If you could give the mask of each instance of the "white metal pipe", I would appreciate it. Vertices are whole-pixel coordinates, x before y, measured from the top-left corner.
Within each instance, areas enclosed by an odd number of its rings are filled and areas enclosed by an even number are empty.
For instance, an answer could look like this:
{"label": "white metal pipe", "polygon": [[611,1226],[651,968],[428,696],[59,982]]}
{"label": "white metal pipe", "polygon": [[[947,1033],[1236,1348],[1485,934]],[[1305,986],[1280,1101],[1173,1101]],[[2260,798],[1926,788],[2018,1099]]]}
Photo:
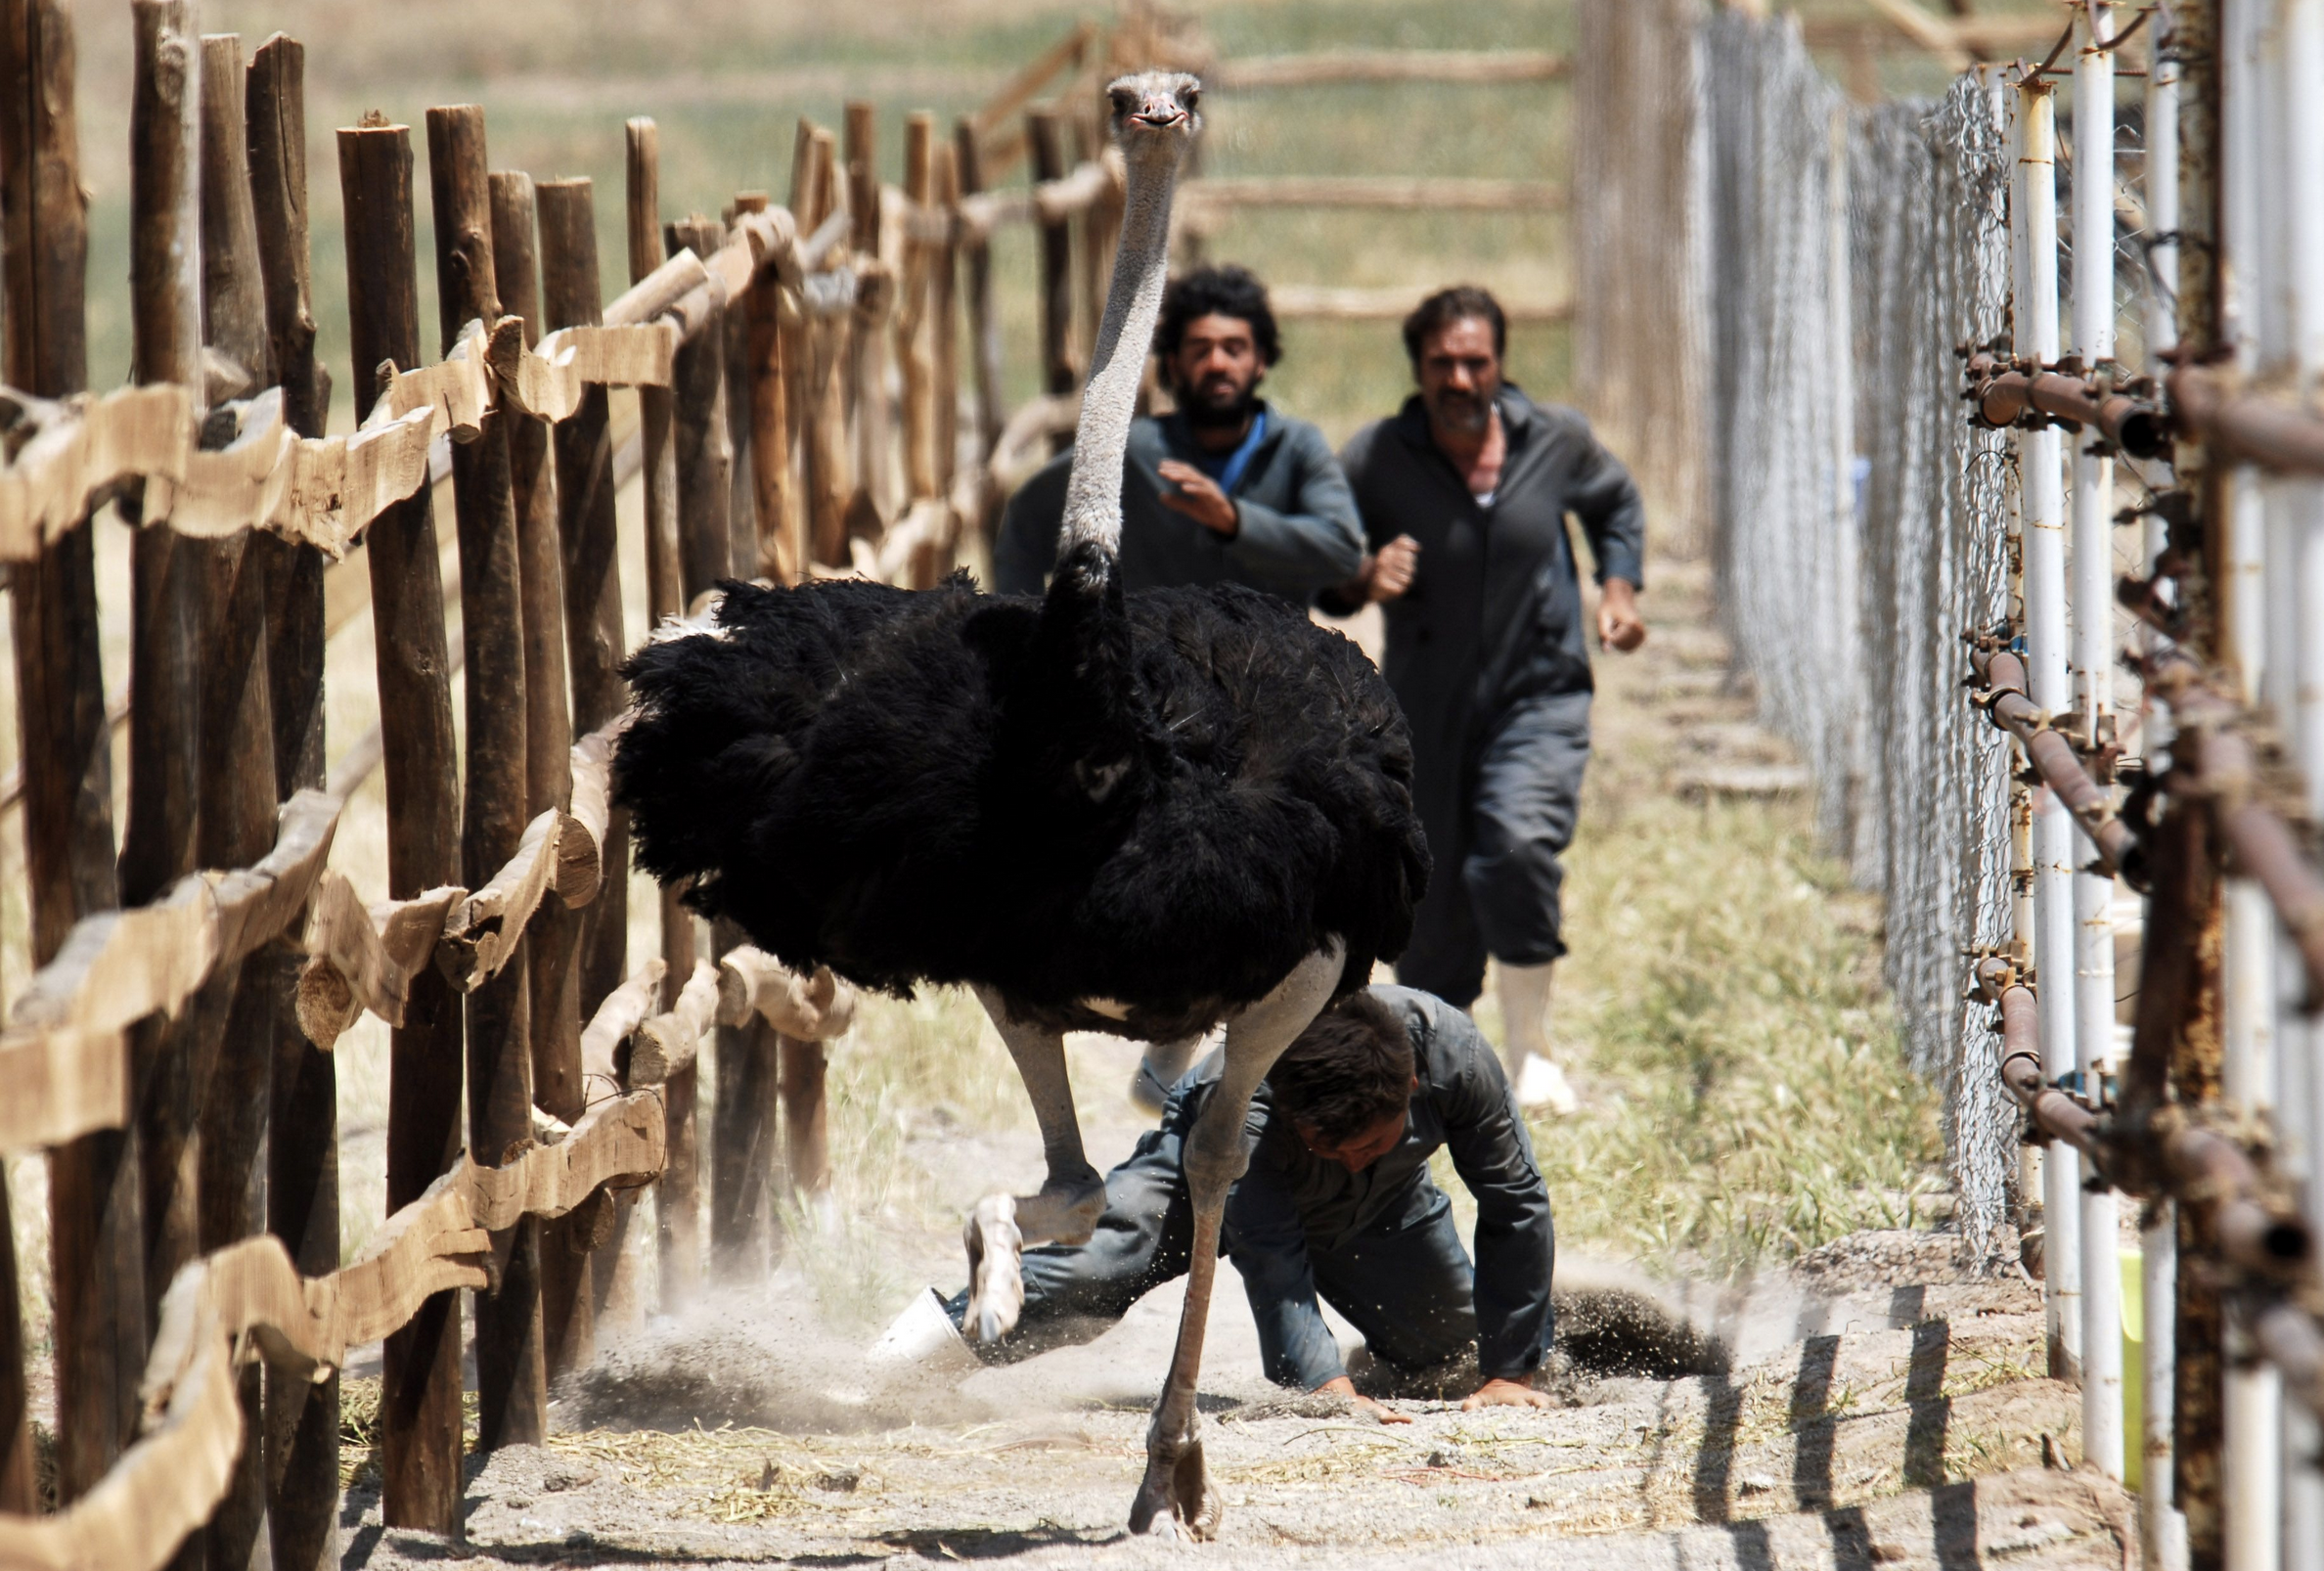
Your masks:
{"label": "white metal pipe", "polygon": [[[2267,281],[2281,303],[2281,341],[2266,346],[2281,353],[2301,392],[2312,396],[2324,382],[2324,0],[2284,0],[2275,17],[2271,101],[2261,110],[2277,139],[2274,156],[2263,159],[2263,177],[2275,182],[2268,205],[2280,212]],[[2324,481],[2289,478],[2276,482],[2268,507],[2283,552],[2277,575],[2286,585],[2283,635],[2274,641],[2286,674],[2277,691],[2311,813],[2324,809]],[[2279,942],[2277,953],[2285,992],[2278,1009],[2278,1050],[2284,1070],[2284,1145],[2302,1182],[2303,1207],[2312,1225],[2324,1227],[2324,1033],[2298,997],[2300,972]],[[2283,1441],[2286,1461],[2284,1546],[2285,1571],[2324,1571],[2324,1472],[2317,1461],[2324,1429],[2302,1405],[2286,1403]]]}
{"label": "white metal pipe", "polygon": [[2174,1459],[2176,1233],[2175,1205],[2166,1200],[2155,1207],[2155,1224],[2142,1231],[2142,1459],[2139,1505],[2142,1571],[2186,1571],[2187,1557],[2184,1517],[2174,1506],[2173,1471]]}
{"label": "white metal pipe", "polygon": [[[2075,349],[2088,367],[2113,358],[2115,350],[2115,84],[2112,7],[2104,0],[2087,0],[2085,40],[2076,65],[2072,227],[2075,254],[2073,319]],[[2077,712],[2089,744],[2105,741],[2113,722],[2114,615],[2111,461],[2086,434],[2074,442],[2069,600],[2070,648]],[[2118,1200],[2112,1189],[2089,1188],[2080,1194],[2083,1460],[2110,1479],[2125,1477]],[[2115,1058],[2114,878],[2079,871],[2073,874],[2074,954],[2073,1012],[2077,1061],[2087,1100],[2098,1106]]]}
{"label": "white metal pipe", "polygon": [[[2220,247],[2218,264],[2220,330],[2241,370],[2256,373],[2268,252],[2262,181],[2264,106],[2271,95],[2259,64],[2264,16],[2278,0],[2223,0],[2220,13]],[[2280,1571],[2282,1564],[2283,1429],[2281,1381],[2273,1369],[2254,1360],[2248,1338],[2230,1322],[2224,1363],[2221,1460],[2226,1571]],[[2235,879],[2224,890],[2222,1091],[2230,1107],[2257,1116],[2272,1111],[2275,1096],[2273,965],[2277,931],[2265,895],[2247,879]],[[2258,700],[2267,685],[2266,523],[2263,486],[2248,467],[2232,473],[2227,484],[2223,645],[2247,703]]]}
{"label": "white metal pipe", "polygon": [[[2066,533],[2059,429],[2054,426],[2021,434],[2020,457],[2025,531],[2023,548],[2030,697],[2051,713],[2067,713],[2073,699],[2068,677]],[[2075,1070],[2074,993],[2075,925],[2072,887],[2075,831],[2070,815],[2052,792],[2038,789],[2034,799],[2034,838],[2036,968],[2045,1078],[2055,1080]],[[2024,213],[2023,309],[2013,312],[2018,352],[2049,365],[2059,357],[2054,94],[2045,82],[2034,78],[2020,85],[2019,193]],[[2053,1344],[2068,1371],[2078,1369],[2081,1356],[2080,1161],[2071,1147],[2053,1142],[2044,1152],[2044,1261]]]}

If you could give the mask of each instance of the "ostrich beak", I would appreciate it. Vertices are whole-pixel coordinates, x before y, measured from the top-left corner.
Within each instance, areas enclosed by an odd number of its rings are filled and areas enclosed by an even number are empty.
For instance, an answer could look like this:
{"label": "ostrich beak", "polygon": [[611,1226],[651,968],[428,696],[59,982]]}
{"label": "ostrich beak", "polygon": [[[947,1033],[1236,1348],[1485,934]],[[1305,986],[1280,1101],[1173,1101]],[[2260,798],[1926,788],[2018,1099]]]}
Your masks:
{"label": "ostrich beak", "polygon": [[1175,100],[1164,98],[1150,99],[1132,118],[1134,122],[1154,129],[1167,129],[1185,122],[1188,113]]}

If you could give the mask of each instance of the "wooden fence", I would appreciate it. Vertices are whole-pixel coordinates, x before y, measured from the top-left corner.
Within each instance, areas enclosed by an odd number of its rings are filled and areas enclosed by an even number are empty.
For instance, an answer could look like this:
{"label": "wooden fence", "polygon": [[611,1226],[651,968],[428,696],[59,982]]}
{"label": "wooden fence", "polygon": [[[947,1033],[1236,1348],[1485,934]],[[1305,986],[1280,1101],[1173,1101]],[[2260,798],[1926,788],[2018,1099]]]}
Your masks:
{"label": "wooden fence", "polygon": [[[718,216],[662,217],[654,122],[627,123],[627,290],[603,301],[591,183],[492,170],[479,107],[425,113],[440,318],[431,361],[418,321],[413,129],[375,117],[337,132],[357,429],[328,435],[329,373],[315,360],[300,43],[195,36],[189,0],[136,0],[132,289],[137,384],[92,397],[85,377],[86,223],[75,138],[70,17],[62,0],[0,0],[0,561],[8,565],[23,751],[3,805],[22,815],[35,973],[0,1032],[0,1145],[50,1153],[57,1376],[53,1511],[35,1476],[12,1234],[0,1214],[0,1563],[153,1571],[195,1536],[218,1563],[245,1563],[262,1532],[279,1566],[316,1571],[335,1561],[341,1364],[349,1348],[384,1339],[380,1453],[388,1524],[451,1531],[461,1491],[461,1288],[472,1289],[482,1446],[542,1438],[549,1377],[591,1359],[596,1318],[638,1292],[622,1276],[632,1203],[653,1186],[662,1302],[767,1269],[778,1189],[825,1184],[824,1044],[847,1030],[854,1000],[830,976],[795,977],[720,926],[707,932],[668,894],[649,955],[630,952],[627,826],[607,802],[607,762],[625,706],[616,489],[643,477],[650,617],[686,615],[720,577],[857,576],[925,587],[1072,423],[1123,199],[1119,162],[1100,149],[1097,88],[1116,67],[1173,58],[1150,24],[1073,32],[946,137],[927,113],[907,119],[900,187],[880,183],[872,107],[850,104],[840,131],[799,121],[785,205],[746,191]],[[341,1267],[334,1043],[366,1010],[392,1029],[385,1224]],[[1197,180],[1189,221],[1243,203],[1512,208],[1555,200],[1542,184]],[[1013,412],[1003,406],[990,235],[1011,222],[1038,230],[1042,393]],[[1247,61],[1226,75],[1253,89],[1359,79],[1536,80],[1562,68],[1552,57],[1397,56]],[[132,701],[108,701],[99,665],[92,519],[109,505],[132,525]],[[326,771],[321,692],[325,645],[370,608],[380,719]],[[365,892],[327,864],[347,800],[375,770],[385,773],[388,886]],[[1284,291],[1291,310],[1362,319],[1401,312],[1419,292]],[[694,1093],[705,1064],[719,1086],[705,1183]],[[127,821],[112,824],[112,737],[127,730]],[[608,388],[637,390],[638,427],[616,443]],[[466,669],[465,748],[452,722],[452,676]]]}

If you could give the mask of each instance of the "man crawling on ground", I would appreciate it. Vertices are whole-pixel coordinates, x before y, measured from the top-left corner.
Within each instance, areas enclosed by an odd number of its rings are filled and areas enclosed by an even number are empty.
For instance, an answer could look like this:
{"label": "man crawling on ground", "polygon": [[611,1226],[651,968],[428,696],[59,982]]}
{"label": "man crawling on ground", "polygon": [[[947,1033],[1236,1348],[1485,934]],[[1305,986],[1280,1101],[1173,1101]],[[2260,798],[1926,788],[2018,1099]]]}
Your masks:
{"label": "man crawling on ground", "polygon": [[[1547,1192],[1498,1058],[1466,1014],[1424,992],[1379,985],[1354,994],[1320,1015],[1278,1060],[1253,1102],[1247,1132],[1254,1154],[1229,1198],[1221,1247],[1242,1277],[1256,1321],[1267,1377],[1285,1386],[1343,1394],[1384,1423],[1409,1420],[1357,1392],[1318,1302],[1327,1302],[1364,1336],[1371,1357],[1399,1378],[1419,1375],[1475,1349],[1482,1381],[1462,1408],[1551,1405],[1532,1383],[1551,1341],[1552,1221]],[[1215,1055],[1173,1088],[1160,1124],[1107,1179],[1107,1209],[1087,1244],[1031,1248],[1023,1254],[1024,1311],[1013,1332],[979,1355],[1003,1363],[1099,1336],[1146,1293],[1187,1271],[1193,1220],[1181,1151],[1220,1073]],[[1474,1268],[1427,1164],[1444,1147],[1477,1204]],[[941,1307],[957,1331],[965,1318],[965,1292]],[[934,1317],[933,1292],[907,1311],[905,1322]]]}

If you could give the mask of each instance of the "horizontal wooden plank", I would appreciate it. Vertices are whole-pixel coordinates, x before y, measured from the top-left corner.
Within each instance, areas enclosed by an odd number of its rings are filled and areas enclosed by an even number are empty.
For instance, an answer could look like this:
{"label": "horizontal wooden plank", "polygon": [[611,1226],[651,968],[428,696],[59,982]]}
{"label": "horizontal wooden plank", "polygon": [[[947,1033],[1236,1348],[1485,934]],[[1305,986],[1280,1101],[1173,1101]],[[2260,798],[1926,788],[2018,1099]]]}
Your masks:
{"label": "horizontal wooden plank", "polygon": [[761,950],[745,945],[729,951],[718,964],[716,1024],[737,1026],[756,1015],[784,1035],[801,1040],[827,1040],[844,1034],[851,1026],[856,1003],[855,992],[826,967],[818,967],[811,977],[802,977]]}
{"label": "horizontal wooden plank", "polygon": [[1570,73],[1567,57],[1547,51],[1387,51],[1348,50],[1314,53],[1250,57],[1223,61],[1204,73],[1205,86],[1218,90],[1244,91],[1349,83],[1421,83],[1477,84],[1556,80]]}
{"label": "horizontal wooden plank", "polygon": [[[1409,314],[1433,289],[1408,286],[1380,288],[1337,288],[1298,285],[1274,285],[1268,292],[1272,308],[1279,318],[1373,321],[1400,320]],[[1509,322],[1540,323],[1562,322],[1572,319],[1571,303],[1563,300],[1533,300],[1496,296]]]}
{"label": "horizontal wooden plank", "polygon": [[1553,210],[1564,205],[1563,184],[1546,181],[1466,178],[1346,176],[1274,176],[1266,177],[1207,177],[1185,183],[1182,199],[1191,207],[1315,207],[1367,210],[1472,211]]}

